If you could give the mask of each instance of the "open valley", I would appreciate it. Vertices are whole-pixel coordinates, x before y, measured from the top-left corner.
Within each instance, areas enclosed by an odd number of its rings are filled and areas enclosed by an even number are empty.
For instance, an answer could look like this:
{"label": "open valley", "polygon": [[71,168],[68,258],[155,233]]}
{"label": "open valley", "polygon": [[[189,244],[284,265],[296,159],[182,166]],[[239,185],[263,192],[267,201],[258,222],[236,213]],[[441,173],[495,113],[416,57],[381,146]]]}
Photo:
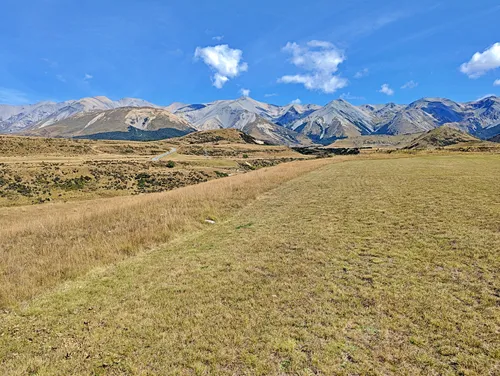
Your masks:
{"label": "open valley", "polygon": [[0,35],[0,376],[500,376],[500,1],[424,0],[208,1],[108,0],[1,0]]}

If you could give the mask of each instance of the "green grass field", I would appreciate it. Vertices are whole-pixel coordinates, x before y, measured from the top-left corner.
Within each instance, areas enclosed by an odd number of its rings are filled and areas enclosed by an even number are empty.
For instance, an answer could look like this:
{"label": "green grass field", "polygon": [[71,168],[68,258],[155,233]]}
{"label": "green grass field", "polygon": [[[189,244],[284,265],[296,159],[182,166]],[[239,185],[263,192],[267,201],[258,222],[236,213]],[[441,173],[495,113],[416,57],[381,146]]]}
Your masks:
{"label": "green grass field", "polygon": [[500,155],[454,155],[374,160],[351,160],[327,165],[289,181],[249,202],[226,220],[179,238],[161,248],[128,259],[110,267],[99,269],[0,316],[0,375],[134,374],[145,375],[492,375],[500,374]]}

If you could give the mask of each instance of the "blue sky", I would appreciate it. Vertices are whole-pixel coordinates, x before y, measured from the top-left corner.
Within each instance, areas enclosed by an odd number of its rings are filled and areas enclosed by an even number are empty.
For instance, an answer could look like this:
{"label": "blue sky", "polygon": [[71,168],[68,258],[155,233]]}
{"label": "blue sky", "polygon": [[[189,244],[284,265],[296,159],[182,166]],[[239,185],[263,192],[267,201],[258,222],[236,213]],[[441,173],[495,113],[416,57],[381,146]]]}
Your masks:
{"label": "blue sky", "polygon": [[112,99],[139,97],[161,105],[173,102],[196,103],[239,97],[243,91],[258,100],[284,105],[298,99],[304,103],[324,104],[341,96],[355,104],[392,102],[407,103],[422,97],[440,96],[459,101],[470,101],[489,94],[500,95],[500,67],[500,25],[500,5],[497,0],[463,1],[387,1],[336,0],[288,1],[255,0],[251,2],[222,0],[205,1],[101,0],[72,1],[64,0],[2,0],[0,6],[2,17],[0,28],[0,103],[20,104],[46,100],[58,101],[105,94]]}

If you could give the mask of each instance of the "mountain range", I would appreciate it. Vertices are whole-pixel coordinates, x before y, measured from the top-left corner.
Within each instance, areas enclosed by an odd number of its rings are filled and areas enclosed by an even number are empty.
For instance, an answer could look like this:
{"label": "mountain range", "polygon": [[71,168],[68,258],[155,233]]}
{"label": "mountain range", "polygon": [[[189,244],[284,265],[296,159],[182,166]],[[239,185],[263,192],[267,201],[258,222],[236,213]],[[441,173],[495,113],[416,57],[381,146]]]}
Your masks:
{"label": "mountain range", "polygon": [[40,125],[25,132],[33,136],[101,139],[130,140],[138,141],[143,140],[155,140],[182,136],[196,131],[189,122],[162,108],[146,107],[121,107],[112,109],[86,112],[81,112],[61,120],[53,122],[42,121]]}
{"label": "mountain range", "polygon": [[159,107],[141,99],[129,98],[124,98],[117,101],[113,101],[106,97],[102,96],[98,96],[61,102],[41,102],[31,105],[13,106],[0,104],[0,133],[18,133],[33,128],[41,128],[55,123],[81,113],[93,112],[119,108],[124,107]]}
{"label": "mountain range", "polygon": [[500,136],[500,98],[491,96],[476,101],[460,103],[444,98],[424,98],[407,105],[394,104],[368,105],[355,106],[342,99],[333,100],[324,106],[292,104],[281,106],[260,102],[248,97],[242,97],[235,100],[223,100],[201,104],[190,104],[174,103],[166,107],[161,107],[140,99],[126,98],[116,101],[103,97],[95,97],[63,102],[42,102],[32,105],[20,106],[0,105],[0,133],[14,133],[55,137],[113,138],[124,139],[155,139],[172,137],[200,130],[231,128],[239,129],[265,142],[292,145],[305,145],[313,143],[326,144],[341,138],[383,134],[390,135],[412,134],[431,130],[444,125],[465,131],[484,140]]}

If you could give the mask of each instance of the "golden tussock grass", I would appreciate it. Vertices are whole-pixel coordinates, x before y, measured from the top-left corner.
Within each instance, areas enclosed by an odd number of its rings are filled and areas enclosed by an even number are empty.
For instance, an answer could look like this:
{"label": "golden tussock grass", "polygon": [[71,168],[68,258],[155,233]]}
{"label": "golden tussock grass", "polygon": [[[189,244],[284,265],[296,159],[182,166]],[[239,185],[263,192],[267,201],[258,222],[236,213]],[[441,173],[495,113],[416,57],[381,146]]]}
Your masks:
{"label": "golden tussock grass", "polygon": [[272,168],[258,170],[247,174],[222,179],[163,193],[60,204],[0,209],[0,306],[4,307],[32,297],[51,286],[84,273],[93,267],[111,263],[150,247],[164,243],[180,232],[199,229],[207,218],[218,219],[233,209],[240,207],[258,195],[284,182],[330,162],[325,160],[312,160],[285,164]]}
{"label": "golden tussock grass", "polygon": [[[200,231],[184,234],[161,247],[88,274],[46,294],[19,309],[0,315],[0,375],[399,375],[499,375],[500,208],[498,184],[500,177],[500,155],[465,155],[455,154],[379,160],[350,159],[345,163],[311,162],[295,163],[156,196],[135,199],[148,201],[135,223],[132,205],[116,213],[108,206],[112,222],[126,221],[138,226],[165,212],[164,208],[177,207],[186,227],[198,228],[200,224],[183,212],[203,220],[206,216],[232,212],[221,221]],[[112,230],[104,217],[89,234]],[[261,192],[279,185],[242,208],[233,212]],[[82,250],[92,249],[90,239],[82,239]],[[113,250],[102,238],[97,244]]]}

